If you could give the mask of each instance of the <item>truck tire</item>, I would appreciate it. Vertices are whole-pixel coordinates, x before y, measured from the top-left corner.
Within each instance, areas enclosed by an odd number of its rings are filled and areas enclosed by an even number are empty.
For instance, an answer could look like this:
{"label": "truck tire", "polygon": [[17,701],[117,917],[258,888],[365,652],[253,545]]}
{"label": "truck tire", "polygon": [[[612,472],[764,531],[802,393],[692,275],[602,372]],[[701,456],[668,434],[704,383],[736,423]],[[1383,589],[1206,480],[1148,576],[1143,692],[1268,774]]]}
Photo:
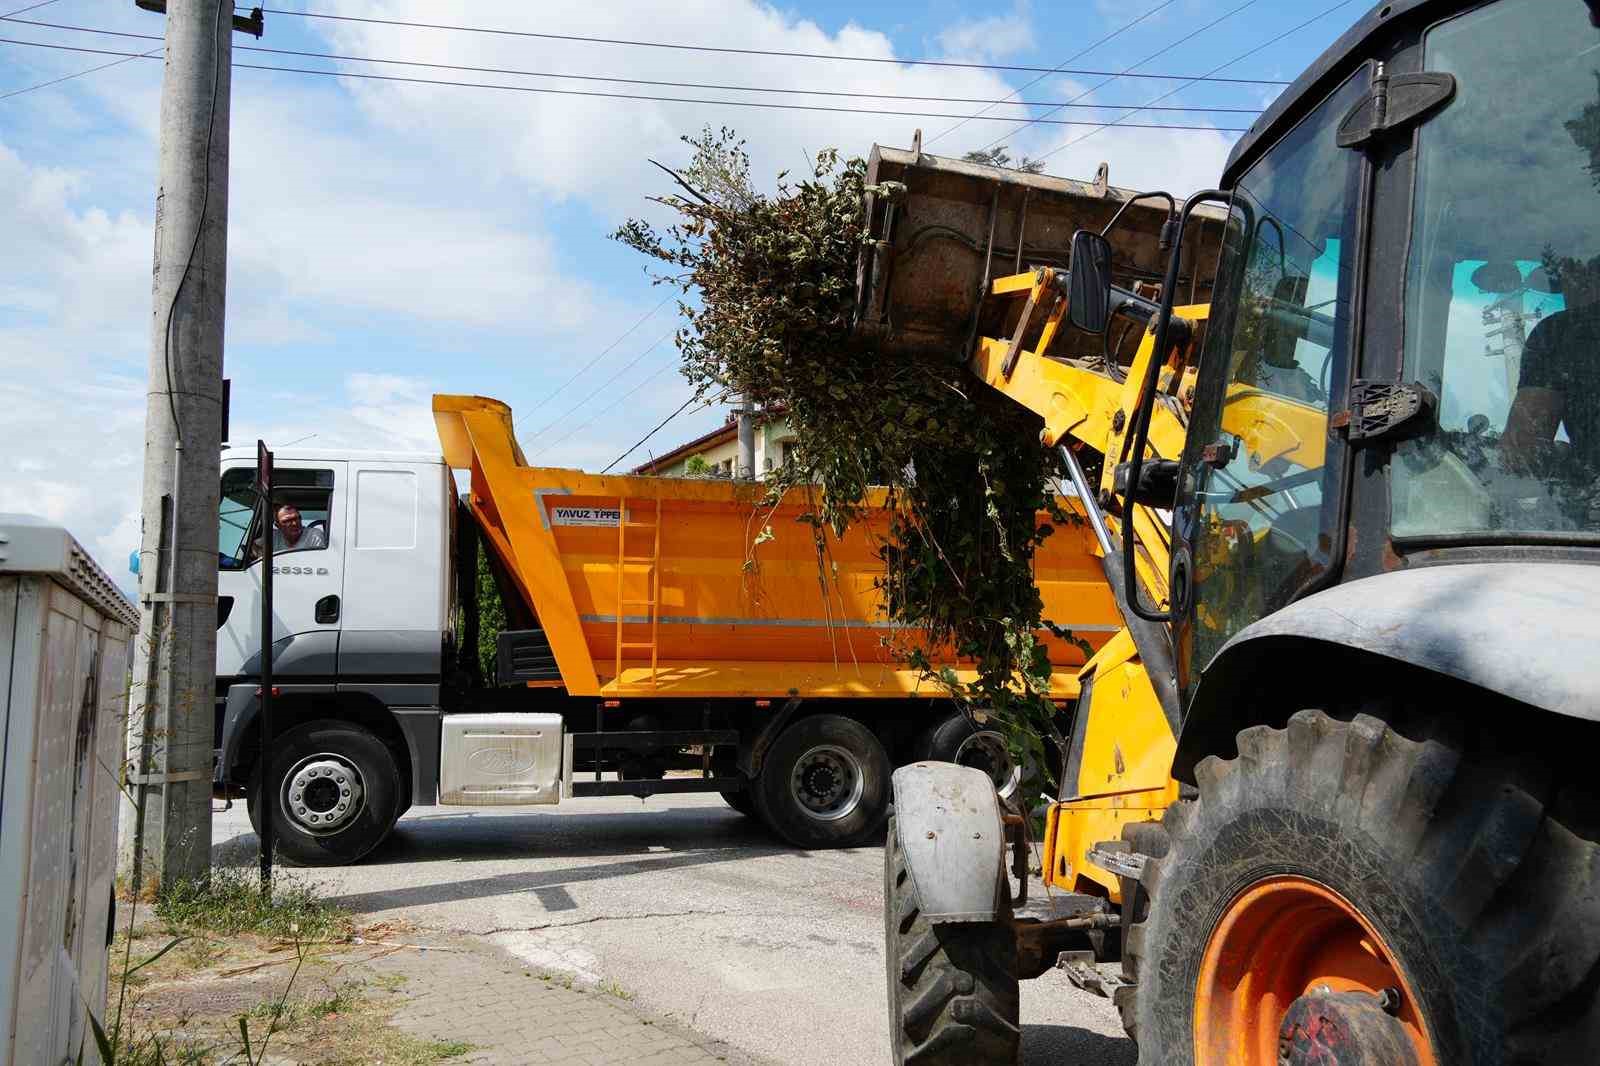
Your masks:
{"label": "truck tire", "polygon": [[752,792],[748,789],[718,793],[728,806],[738,813],[747,817],[757,817]]}
{"label": "truck tire", "polygon": [[755,809],[768,828],[794,846],[809,849],[853,847],[881,840],[890,801],[890,760],[876,736],[863,724],[840,715],[821,714],[799,719],[783,731],[769,750],[752,792]]}
{"label": "truck tire", "polygon": [[[383,741],[359,726],[328,719],[303,723],[276,740],[267,764],[269,801],[274,818],[275,857],[293,866],[346,865],[362,859],[390,832],[400,813],[401,781],[395,759]],[[260,830],[258,777],[250,785],[248,807],[252,826]]]}
{"label": "truck tire", "polygon": [[981,729],[964,713],[956,711],[936,722],[921,734],[913,748],[913,761],[936,761],[956,763],[980,769],[990,777],[1002,799],[1010,799],[1024,783],[1024,769],[1013,759],[1002,733],[991,729]]}
{"label": "truck tire", "polygon": [[1019,998],[1015,937],[1002,922],[932,924],[922,915],[916,890],[903,857],[891,816],[885,850],[885,942],[891,1048],[893,1066],[1013,1066],[1020,1049]]}
{"label": "truck tire", "polygon": [[[1149,918],[1130,927],[1127,947],[1138,962],[1134,1009],[1141,1064],[1192,1065],[1322,1062],[1313,1036],[1333,1025],[1361,1044],[1337,1060],[1474,1065],[1588,1062],[1600,1040],[1600,864],[1592,796],[1553,779],[1552,760],[1489,741],[1467,745],[1442,718],[1399,732],[1382,718],[1359,713],[1348,720],[1310,709],[1296,713],[1283,730],[1258,725],[1238,733],[1236,759],[1207,758],[1196,767],[1198,799],[1173,805],[1162,820],[1170,850],[1147,862],[1139,880],[1150,895]],[[1261,1009],[1268,995],[1280,999],[1276,1009]]]}

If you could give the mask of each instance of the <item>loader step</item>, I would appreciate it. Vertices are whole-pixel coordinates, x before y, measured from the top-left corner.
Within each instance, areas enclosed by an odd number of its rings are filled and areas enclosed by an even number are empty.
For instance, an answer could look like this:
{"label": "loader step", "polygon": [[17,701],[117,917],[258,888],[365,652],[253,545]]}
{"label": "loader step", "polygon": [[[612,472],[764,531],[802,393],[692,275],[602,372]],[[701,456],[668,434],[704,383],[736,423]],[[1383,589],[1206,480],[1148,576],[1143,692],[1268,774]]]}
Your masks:
{"label": "loader step", "polygon": [[1131,985],[1120,973],[1120,964],[1096,964],[1093,951],[1068,951],[1060,953],[1056,965],[1076,987],[1109,1000],[1119,988]]}
{"label": "loader step", "polygon": [[1091,849],[1086,857],[1090,863],[1118,877],[1126,877],[1136,880],[1141,878],[1148,857],[1142,854],[1121,850],[1113,850],[1114,844],[1104,843]]}

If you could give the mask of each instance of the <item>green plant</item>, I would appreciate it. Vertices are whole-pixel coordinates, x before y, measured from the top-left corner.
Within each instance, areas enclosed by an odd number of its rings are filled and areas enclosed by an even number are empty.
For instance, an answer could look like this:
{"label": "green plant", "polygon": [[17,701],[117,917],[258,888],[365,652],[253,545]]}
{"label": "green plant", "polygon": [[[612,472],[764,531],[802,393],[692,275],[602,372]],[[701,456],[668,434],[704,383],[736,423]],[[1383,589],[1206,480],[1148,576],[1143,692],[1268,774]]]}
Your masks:
{"label": "green plant", "polygon": [[[739,389],[759,407],[785,406],[796,435],[791,460],[767,481],[773,495],[804,493],[824,580],[828,576],[826,531],[838,534],[865,514],[873,487],[885,487],[889,529],[879,552],[886,567],[881,582],[890,619],[926,634],[927,646],[974,663],[977,680],[964,685],[948,670],[936,675],[964,705],[981,711],[1007,734],[1014,751],[1048,768],[1039,737],[1055,733],[1048,655],[1037,639],[1043,606],[1033,579],[1033,553],[1054,528],[1040,513],[1066,520],[1047,486],[1058,459],[1039,443],[1039,419],[971,380],[961,350],[932,357],[876,347],[852,332],[855,272],[864,232],[865,163],[824,149],[799,181],[780,174],[770,195],[755,188],[745,147],[730,130],[706,130],[686,141],[692,158],[676,178],[683,192],[659,198],[677,217],[664,231],[643,220],[627,221],[613,237],[664,265],[656,280],[699,295],[680,304],[686,323],[677,336],[685,377],[703,391]],[[906,646],[900,651],[913,666],[933,672],[925,646]]]}
{"label": "green plant", "polygon": [[351,918],[344,910],[320,898],[312,885],[297,881],[280,871],[275,874],[271,894],[263,896],[254,870],[239,868],[216,868],[204,882],[180,881],[164,888],[157,896],[154,913],[172,929],[191,936],[206,933],[229,936],[247,932],[287,939],[318,941],[341,939],[351,931]]}

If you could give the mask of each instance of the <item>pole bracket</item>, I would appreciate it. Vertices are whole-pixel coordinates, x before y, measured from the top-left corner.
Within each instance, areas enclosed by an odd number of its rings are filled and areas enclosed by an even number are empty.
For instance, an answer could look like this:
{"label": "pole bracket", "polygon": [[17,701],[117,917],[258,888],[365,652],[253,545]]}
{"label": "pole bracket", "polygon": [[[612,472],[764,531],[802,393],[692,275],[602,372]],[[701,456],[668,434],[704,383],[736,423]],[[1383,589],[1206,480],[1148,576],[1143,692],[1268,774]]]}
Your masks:
{"label": "pole bracket", "polygon": [[151,592],[141,594],[141,603],[147,604],[154,603],[187,603],[211,605],[215,602],[216,596],[199,593]]}
{"label": "pole bracket", "polygon": [[213,779],[213,770],[203,770],[178,771],[158,773],[138,774],[130,773],[127,777],[127,783],[137,785],[165,784],[191,781],[208,780]]}
{"label": "pole bracket", "polygon": [[[264,32],[264,16],[262,7],[254,7],[247,16],[232,15],[232,26],[235,31],[251,34],[259,40]],[[167,9],[166,0],[134,0],[135,6],[143,10],[165,15]]]}

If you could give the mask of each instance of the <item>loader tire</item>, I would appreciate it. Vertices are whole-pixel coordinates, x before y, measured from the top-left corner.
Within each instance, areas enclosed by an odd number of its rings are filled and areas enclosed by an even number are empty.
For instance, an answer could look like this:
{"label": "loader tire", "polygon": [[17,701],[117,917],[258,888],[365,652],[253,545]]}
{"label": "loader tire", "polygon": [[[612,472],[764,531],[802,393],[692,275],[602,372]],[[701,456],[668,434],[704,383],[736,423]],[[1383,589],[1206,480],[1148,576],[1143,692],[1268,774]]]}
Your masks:
{"label": "loader tire", "polygon": [[[362,859],[389,834],[401,811],[401,779],[393,754],[377,736],[358,726],[328,719],[301,724],[275,740],[267,761],[269,807],[274,817],[275,858],[295,866],[347,865]],[[248,811],[252,825],[259,834],[261,812],[257,810],[258,776],[253,776],[248,795]]]}
{"label": "loader tire", "polygon": [[[1600,868],[1591,785],[1555,779],[1558,757],[1464,734],[1460,719],[1383,709],[1382,717],[1300,711],[1281,729],[1256,725],[1237,734],[1237,758],[1208,757],[1197,766],[1198,798],[1169,807],[1162,824],[1170,850],[1147,863],[1139,881],[1150,897],[1148,917],[1130,926],[1126,945],[1137,966],[1132,1012],[1143,1066],[1322,1062],[1305,1037],[1329,1018],[1344,1018],[1362,1037],[1369,1060],[1482,1066],[1589,1061],[1600,1042]],[[1352,977],[1357,994],[1332,993]],[[1276,987],[1280,1005],[1269,1007],[1264,995]],[[1308,1031],[1306,1010],[1321,1018]]]}
{"label": "loader tire", "polygon": [[768,753],[753,787],[752,799],[758,815],[768,828],[792,845],[807,849],[846,848],[878,843],[882,838],[891,796],[891,767],[886,751],[871,730],[856,720],[833,714],[820,714],[796,720],[780,734]]}
{"label": "loader tire", "polygon": [[1002,915],[995,922],[931,924],[923,914],[890,817],[885,850],[885,926],[890,1035],[893,1066],[1013,1066],[1020,1049],[1019,994],[1015,940]]}

